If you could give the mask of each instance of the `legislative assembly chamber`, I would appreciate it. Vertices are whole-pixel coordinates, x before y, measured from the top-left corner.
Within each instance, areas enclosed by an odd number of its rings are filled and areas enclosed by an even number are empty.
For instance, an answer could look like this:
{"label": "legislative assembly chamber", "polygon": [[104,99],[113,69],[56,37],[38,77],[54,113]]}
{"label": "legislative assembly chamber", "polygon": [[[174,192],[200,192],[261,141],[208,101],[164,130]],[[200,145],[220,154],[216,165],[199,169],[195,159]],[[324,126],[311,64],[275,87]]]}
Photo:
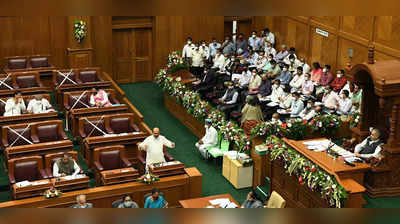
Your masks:
{"label": "legislative assembly chamber", "polygon": [[0,21],[0,127],[1,131],[0,180],[0,208],[377,208],[400,207],[400,55],[399,16],[65,16],[1,16]]}

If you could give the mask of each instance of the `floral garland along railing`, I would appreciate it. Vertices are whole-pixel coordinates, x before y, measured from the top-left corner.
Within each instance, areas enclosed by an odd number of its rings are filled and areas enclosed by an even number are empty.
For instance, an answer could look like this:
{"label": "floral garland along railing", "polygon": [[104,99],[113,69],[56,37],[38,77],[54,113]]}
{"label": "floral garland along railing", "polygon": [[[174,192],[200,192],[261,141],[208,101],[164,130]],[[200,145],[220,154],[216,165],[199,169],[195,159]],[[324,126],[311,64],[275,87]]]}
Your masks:
{"label": "floral garland along railing", "polygon": [[179,70],[185,68],[184,62],[180,56],[179,52],[175,51],[168,56],[168,61],[166,69],[161,69],[157,74],[154,81],[167,93],[171,96],[176,98],[177,102],[183,105],[188,112],[198,119],[204,121],[204,119],[208,118],[212,120],[212,124],[216,129],[220,130],[224,137],[233,143],[238,148],[240,152],[250,153],[251,143],[250,139],[245,135],[243,130],[235,123],[231,121],[227,121],[223,113],[210,105],[207,101],[203,101],[198,93],[187,88],[181,81],[180,77],[176,78],[169,77],[168,75],[178,71]]}
{"label": "floral garland along railing", "polygon": [[298,152],[288,146],[281,140],[276,137],[271,136],[266,139],[266,144],[270,153],[270,158],[273,160],[282,159],[286,171],[290,176],[295,175],[297,176],[300,185],[306,185],[314,191],[318,191],[321,195],[321,197],[326,199],[331,207],[342,208],[348,195],[345,189],[337,181],[335,177],[331,175]]}

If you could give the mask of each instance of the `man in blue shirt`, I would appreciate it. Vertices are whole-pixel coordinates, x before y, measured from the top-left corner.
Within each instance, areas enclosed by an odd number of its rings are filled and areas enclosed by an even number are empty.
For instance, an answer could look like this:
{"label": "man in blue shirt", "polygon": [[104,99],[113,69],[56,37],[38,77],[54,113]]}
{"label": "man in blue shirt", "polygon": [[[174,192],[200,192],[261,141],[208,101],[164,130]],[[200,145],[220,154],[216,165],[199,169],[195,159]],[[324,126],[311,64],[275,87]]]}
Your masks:
{"label": "man in blue shirt", "polygon": [[276,79],[279,79],[281,83],[281,84],[286,85],[288,85],[290,82],[292,77],[291,76],[291,72],[289,70],[289,66],[288,64],[284,64],[283,68],[280,74]]}
{"label": "man in blue shirt", "polygon": [[168,205],[168,203],[160,193],[159,189],[156,189],[156,188],[152,190],[152,194],[145,199],[144,209],[145,208],[166,208]]}

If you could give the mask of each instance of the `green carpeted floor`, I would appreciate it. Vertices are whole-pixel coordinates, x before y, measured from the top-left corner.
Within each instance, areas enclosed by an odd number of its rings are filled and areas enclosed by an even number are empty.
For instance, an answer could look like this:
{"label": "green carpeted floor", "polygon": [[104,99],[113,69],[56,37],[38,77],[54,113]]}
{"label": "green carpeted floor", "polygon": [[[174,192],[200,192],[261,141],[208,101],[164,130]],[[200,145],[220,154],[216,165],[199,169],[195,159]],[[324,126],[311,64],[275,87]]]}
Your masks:
{"label": "green carpeted floor", "polygon": [[[176,143],[177,147],[168,151],[178,160],[184,162],[186,167],[196,167],[203,175],[203,185],[202,187],[204,196],[228,193],[232,195],[238,202],[242,203],[245,199],[249,189],[236,190],[222,175],[221,167],[212,162],[207,162],[203,160],[193,144],[198,140],[196,136],[187,129],[182,123],[166,110],[163,104],[163,92],[153,83],[140,83],[136,84],[132,84],[120,85],[125,92],[128,98],[138,109],[144,116],[146,124],[151,128],[158,126],[161,130],[162,134]],[[395,208],[400,207],[400,197],[382,198],[373,199],[365,196],[367,203],[364,207],[373,208]],[[0,202],[9,201],[9,194],[8,177],[1,164],[0,168]],[[79,157],[79,162],[83,169],[87,171],[86,166]],[[0,155],[0,164],[3,163],[4,156]],[[75,146],[74,150],[80,150],[79,146]],[[91,186],[94,186],[93,177]]]}

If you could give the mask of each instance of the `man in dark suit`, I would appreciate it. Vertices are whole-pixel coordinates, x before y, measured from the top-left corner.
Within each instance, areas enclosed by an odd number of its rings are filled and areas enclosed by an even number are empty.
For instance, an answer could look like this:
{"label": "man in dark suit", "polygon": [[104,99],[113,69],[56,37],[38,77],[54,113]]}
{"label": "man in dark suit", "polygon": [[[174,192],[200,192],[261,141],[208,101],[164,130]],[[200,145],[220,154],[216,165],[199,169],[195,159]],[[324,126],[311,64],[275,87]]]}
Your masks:
{"label": "man in dark suit", "polygon": [[201,96],[203,96],[212,90],[213,88],[216,84],[215,73],[216,75],[216,70],[211,68],[206,68],[205,73],[201,80],[200,81],[194,88],[199,92]]}

